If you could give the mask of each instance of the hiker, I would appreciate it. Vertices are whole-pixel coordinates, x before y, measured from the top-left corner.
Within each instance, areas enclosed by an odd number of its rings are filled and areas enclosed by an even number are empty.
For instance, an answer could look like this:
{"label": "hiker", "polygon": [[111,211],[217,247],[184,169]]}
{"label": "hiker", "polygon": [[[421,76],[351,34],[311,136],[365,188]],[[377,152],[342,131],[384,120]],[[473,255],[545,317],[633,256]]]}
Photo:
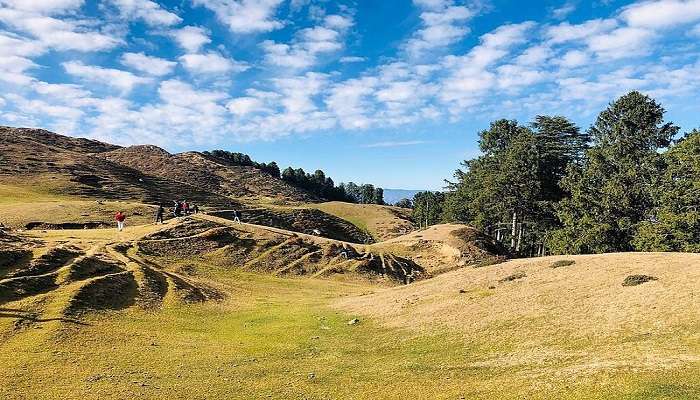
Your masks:
{"label": "hiker", "polygon": [[237,210],[233,210],[233,214],[234,218],[233,217],[233,222],[237,223],[242,224],[241,219],[240,221],[239,215]]}
{"label": "hiker", "polygon": [[162,204],[160,204],[158,209],[156,215],[155,223],[157,224],[160,222],[162,225],[164,222],[163,218],[164,216],[164,208]]}
{"label": "hiker", "polygon": [[121,210],[115,214],[115,219],[117,223],[118,232],[123,230],[126,217],[124,213],[123,214]]}
{"label": "hiker", "polygon": [[192,210],[193,214],[198,214],[199,210],[198,206],[195,203],[192,207]]}
{"label": "hiker", "polygon": [[187,201],[185,199],[182,204],[183,210],[184,211],[184,215],[189,215],[190,213],[190,207]]}
{"label": "hiker", "polygon": [[173,213],[174,217],[178,217],[181,215],[182,205],[179,201],[174,201],[174,205]]}

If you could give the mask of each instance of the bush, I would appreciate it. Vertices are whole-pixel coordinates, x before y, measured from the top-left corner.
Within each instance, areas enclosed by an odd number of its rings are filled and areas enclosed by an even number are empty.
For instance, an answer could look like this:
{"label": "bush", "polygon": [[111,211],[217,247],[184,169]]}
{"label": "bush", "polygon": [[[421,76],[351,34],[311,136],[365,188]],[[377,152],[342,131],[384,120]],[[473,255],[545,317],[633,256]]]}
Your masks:
{"label": "bush", "polygon": [[559,260],[552,263],[551,268],[556,268],[569,266],[575,264],[575,261],[573,260]]}
{"label": "bush", "polygon": [[516,272],[504,278],[499,280],[500,283],[508,282],[524,278],[527,275],[523,272]]}
{"label": "bush", "polygon": [[644,275],[629,275],[631,276],[627,276],[622,284],[622,286],[636,286],[647,282],[652,281],[658,280],[658,278],[652,276]]}

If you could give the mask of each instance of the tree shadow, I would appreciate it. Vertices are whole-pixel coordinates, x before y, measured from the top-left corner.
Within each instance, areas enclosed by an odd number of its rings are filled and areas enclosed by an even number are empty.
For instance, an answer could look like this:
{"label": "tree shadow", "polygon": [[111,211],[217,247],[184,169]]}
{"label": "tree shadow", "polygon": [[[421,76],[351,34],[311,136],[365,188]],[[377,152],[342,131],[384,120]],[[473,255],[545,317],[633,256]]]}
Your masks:
{"label": "tree shadow", "polygon": [[34,323],[38,323],[56,321],[84,326],[90,326],[90,324],[71,318],[60,317],[54,318],[38,318],[34,315],[26,311],[18,309],[0,308],[0,318],[12,318],[16,319],[30,322]]}

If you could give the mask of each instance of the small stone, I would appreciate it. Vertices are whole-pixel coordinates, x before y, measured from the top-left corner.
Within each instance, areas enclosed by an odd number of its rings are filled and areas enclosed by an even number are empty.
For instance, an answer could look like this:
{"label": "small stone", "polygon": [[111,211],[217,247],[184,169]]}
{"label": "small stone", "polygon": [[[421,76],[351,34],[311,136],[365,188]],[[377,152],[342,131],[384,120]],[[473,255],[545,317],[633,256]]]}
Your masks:
{"label": "small stone", "polygon": [[308,375],[308,379],[311,380],[315,379],[315,373],[311,372],[313,373],[309,373]]}
{"label": "small stone", "polygon": [[467,292],[465,289],[460,289],[459,292],[461,294],[463,294]]}
{"label": "small stone", "polygon": [[361,321],[357,318],[354,318],[349,321],[348,320],[348,325],[354,325],[359,323]]}

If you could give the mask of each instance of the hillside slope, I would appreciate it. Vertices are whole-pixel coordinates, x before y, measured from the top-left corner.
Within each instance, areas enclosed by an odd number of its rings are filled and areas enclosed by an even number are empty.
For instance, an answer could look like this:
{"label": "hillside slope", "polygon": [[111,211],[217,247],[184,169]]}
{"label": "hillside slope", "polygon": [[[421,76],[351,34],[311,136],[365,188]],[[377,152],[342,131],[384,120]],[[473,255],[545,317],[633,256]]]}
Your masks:
{"label": "hillside slope", "polygon": [[377,241],[381,241],[397,237],[413,231],[413,224],[411,220],[411,210],[396,207],[371,204],[357,204],[334,201],[330,202],[319,203],[307,206],[349,221],[354,224],[359,228],[368,233]]}
{"label": "hillside slope", "polygon": [[67,137],[39,129],[0,127],[0,183],[4,184],[43,190],[56,195],[77,196],[104,199],[138,201],[147,203],[170,202],[176,199],[185,199],[201,205],[226,206],[236,205],[238,201],[281,204],[318,201],[314,196],[283,181],[252,167],[224,165],[201,153],[190,152],[173,155],[158,147],[150,145],[123,147],[86,139]]}
{"label": "hillside slope", "polygon": [[[668,369],[700,367],[700,254],[676,253],[624,253],[583,256],[562,256],[510,261],[498,265],[475,269],[465,268],[408,286],[381,291],[371,295],[342,299],[336,303],[340,309],[377,319],[387,326],[404,328],[421,332],[445,329],[461,334],[469,342],[483,346],[485,353],[480,364],[515,368],[540,369],[543,374],[556,369],[562,379],[573,379],[577,376],[629,368],[660,371]],[[622,285],[630,275],[647,275],[656,279],[634,286]]]}
{"label": "hillside slope", "polygon": [[473,266],[491,264],[503,261],[508,251],[492,238],[467,225],[457,224],[438,224],[425,229],[416,231],[371,245],[378,251],[386,251],[401,255],[408,258],[421,265],[432,276],[469,265]]}
{"label": "hillside slope", "polygon": [[0,127],[0,184],[21,187],[25,187],[59,196],[74,196],[101,199],[126,200],[147,203],[157,203],[186,198],[201,204],[221,205],[230,204],[231,200],[219,194],[206,191],[195,185],[178,182],[134,169],[108,160],[97,155],[117,150],[117,146],[89,140],[72,138],[36,129]]}
{"label": "hillside slope", "polygon": [[233,198],[255,202],[277,202],[277,203],[314,201],[315,197],[304,191],[288,184],[277,177],[273,177],[253,167],[247,166],[234,166],[221,164],[213,158],[197,152],[188,152],[173,155],[162,149],[151,145],[142,145],[123,148],[100,154],[100,156],[115,163],[149,174],[204,189],[210,192]]}

